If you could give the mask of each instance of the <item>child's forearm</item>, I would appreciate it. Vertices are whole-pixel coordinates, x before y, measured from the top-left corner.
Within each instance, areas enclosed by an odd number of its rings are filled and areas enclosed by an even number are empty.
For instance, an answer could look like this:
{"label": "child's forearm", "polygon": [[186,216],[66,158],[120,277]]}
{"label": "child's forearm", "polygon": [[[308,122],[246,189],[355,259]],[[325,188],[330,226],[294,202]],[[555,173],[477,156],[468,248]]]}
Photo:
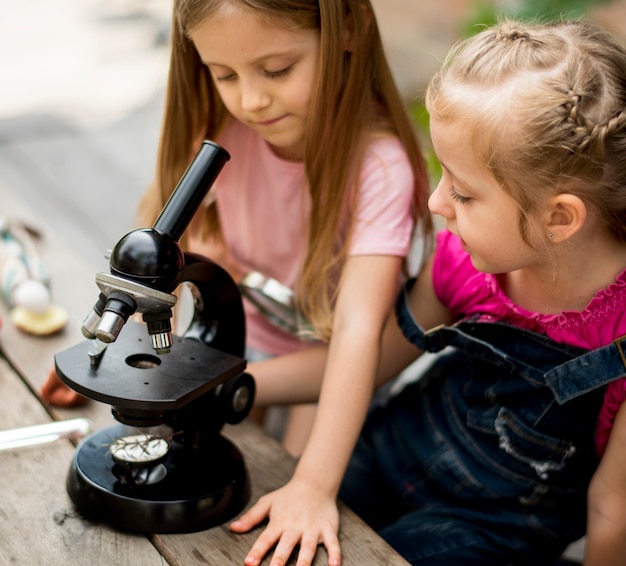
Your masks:
{"label": "child's forearm", "polygon": [[626,564],[626,455],[623,449],[626,439],[626,404],[622,403],[615,418],[607,446],[599,466],[595,473],[588,490],[588,519],[584,566],[614,566]]}
{"label": "child's forearm", "polygon": [[[316,403],[319,398],[328,355],[328,346],[320,345],[312,348],[249,364],[248,371],[256,379],[257,389],[255,404],[259,406],[307,403]],[[382,340],[380,361],[376,371],[374,387],[379,387],[395,377],[422,353],[403,336],[397,324],[395,315],[392,311],[387,322]]]}
{"label": "child's forearm", "polygon": [[604,518],[590,516],[589,522],[591,526],[586,536],[584,566],[620,566],[626,563],[626,524],[619,525]]}
{"label": "child's forearm", "polygon": [[310,349],[279,356],[258,362],[253,362],[248,365],[248,372],[255,378],[256,384],[255,405],[262,406],[288,404],[314,403],[318,401],[327,358],[328,346],[317,346]]}
{"label": "child's forearm", "polygon": [[364,421],[374,387],[374,378],[378,363],[379,344],[377,340],[360,338],[352,335],[342,339],[335,335],[329,352],[328,365],[322,389],[315,421],[308,443],[301,457],[294,475],[295,479],[313,483],[317,489],[328,496],[336,497],[345,470]]}

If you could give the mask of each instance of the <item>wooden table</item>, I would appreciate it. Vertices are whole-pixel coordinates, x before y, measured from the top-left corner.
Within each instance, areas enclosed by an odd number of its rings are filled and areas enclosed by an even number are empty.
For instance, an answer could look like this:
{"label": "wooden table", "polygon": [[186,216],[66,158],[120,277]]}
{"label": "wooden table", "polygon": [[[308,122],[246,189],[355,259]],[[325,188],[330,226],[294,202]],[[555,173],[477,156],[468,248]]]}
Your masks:
{"label": "wooden table", "polygon": [[[81,518],[66,492],[65,481],[75,449],[69,440],[62,440],[43,446],[0,452],[0,476],[2,483],[0,494],[0,564],[66,566],[86,564],[144,566],[169,564],[173,566],[241,564],[261,529],[242,535],[234,534],[224,525],[196,533],[169,535],[139,535],[120,532],[108,526]],[[6,305],[0,304],[3,325],[0,331],[0,430],[80,417],[90,418],[95,431],[115,423],[108,406],[92,401],[81,409],[59,410],[46,406],[37,394],[53,362],[55,354],[83,340],[79,326],[97,298],[95,272],[46,231],[46,224],[18,197],[0,185],[0,200],[3,214],[28,221],[40,229],[44,236],[39,248],[46,267],[50,273],[54,302],[68,309],[71,317],[67,328],[58,335],[40,338],[21,333],[9,321]],[[225,426],[224,432],[243,452],[252,480],[252,504],[259,496],[284,484],[294,469],[294,460],[271,438],[252,422],[247,420],[237,426]],[[345,506],[340,506],[341,519],[340,538],[345,566],[381,565],[398,566],[408,564],[401,557]],[[321,566],[327,563],[327,553],[321,547],[313,564]]]}

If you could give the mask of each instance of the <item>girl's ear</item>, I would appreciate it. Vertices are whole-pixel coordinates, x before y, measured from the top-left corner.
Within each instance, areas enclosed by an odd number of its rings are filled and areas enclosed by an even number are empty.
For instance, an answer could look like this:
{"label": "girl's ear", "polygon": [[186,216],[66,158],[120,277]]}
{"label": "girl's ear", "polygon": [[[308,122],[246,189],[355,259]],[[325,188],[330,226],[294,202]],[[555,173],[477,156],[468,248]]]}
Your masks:
{"label": "girl's ear", "polygon": [[550,198],[549,203],[549,215],[547,225],[548,236],[551,241],[557,243],[565,242],[575,235],[584,226],[587,216],[587,208],[585,204],[578,196],[568,193],[562,193]]}

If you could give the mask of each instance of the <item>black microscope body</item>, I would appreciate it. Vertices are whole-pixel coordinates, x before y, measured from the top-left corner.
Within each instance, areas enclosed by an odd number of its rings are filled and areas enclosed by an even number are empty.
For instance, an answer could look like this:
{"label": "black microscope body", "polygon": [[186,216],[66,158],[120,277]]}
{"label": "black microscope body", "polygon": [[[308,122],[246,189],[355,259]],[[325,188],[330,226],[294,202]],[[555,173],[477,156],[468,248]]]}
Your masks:
{"label": "black microscope body", "polygon": [[[236,446],[220,433],[224,423],[237,424],[248,415],[255,395],[254,379],[245,372],[245,320],[239,288],[223,268],[204,257],[181,251],[179,240],[230,155],[215,143],[205,141],[152,228],[135,230],[122,237],[110,254],[110,273],[100,273],[95,277],[101,295],[82,326],[86,341],[55,355],[55,366],[61,381],[84,396],[112,406],[112,414],[119,423],[87,437],[78,447],[67,477],[67,491],[80,512],[124,530],[159,533],[192,532],[218,525],[238,514],[250,499],[250,482],[243,456]],[[193,295],[193,319],[181,337],[171,333],[172,309],[178,300],[174,292],[182,282],[188,283]],[[144,323],[127,319],[140,312]]]}

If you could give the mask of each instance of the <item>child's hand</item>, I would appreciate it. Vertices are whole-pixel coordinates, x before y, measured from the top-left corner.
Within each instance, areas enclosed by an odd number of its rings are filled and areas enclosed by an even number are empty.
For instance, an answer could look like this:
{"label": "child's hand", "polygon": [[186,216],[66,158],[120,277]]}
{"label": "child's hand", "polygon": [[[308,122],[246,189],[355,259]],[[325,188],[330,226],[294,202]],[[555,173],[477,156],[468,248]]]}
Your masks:
{"label": "child's hand", "polygon": [[254,544],[245,560],[246,566],[257,566],[274,545],[276,546],[269,566],[284,566],[296,545],[300,545],[297,562],[297,566],[309,566],[312,562],[319,544],[323,544],[327,549],[329,566],[339,566],[341,562],[341,554],[338,538],[339,515],[335,499],[331,497],[323,497],[315,487],[297,479],[293,479],[283,487],[260,498],[258,502],[229,526],[233,531],[241,533],[249,531],[265,519],[269,517],[269,523]]}

